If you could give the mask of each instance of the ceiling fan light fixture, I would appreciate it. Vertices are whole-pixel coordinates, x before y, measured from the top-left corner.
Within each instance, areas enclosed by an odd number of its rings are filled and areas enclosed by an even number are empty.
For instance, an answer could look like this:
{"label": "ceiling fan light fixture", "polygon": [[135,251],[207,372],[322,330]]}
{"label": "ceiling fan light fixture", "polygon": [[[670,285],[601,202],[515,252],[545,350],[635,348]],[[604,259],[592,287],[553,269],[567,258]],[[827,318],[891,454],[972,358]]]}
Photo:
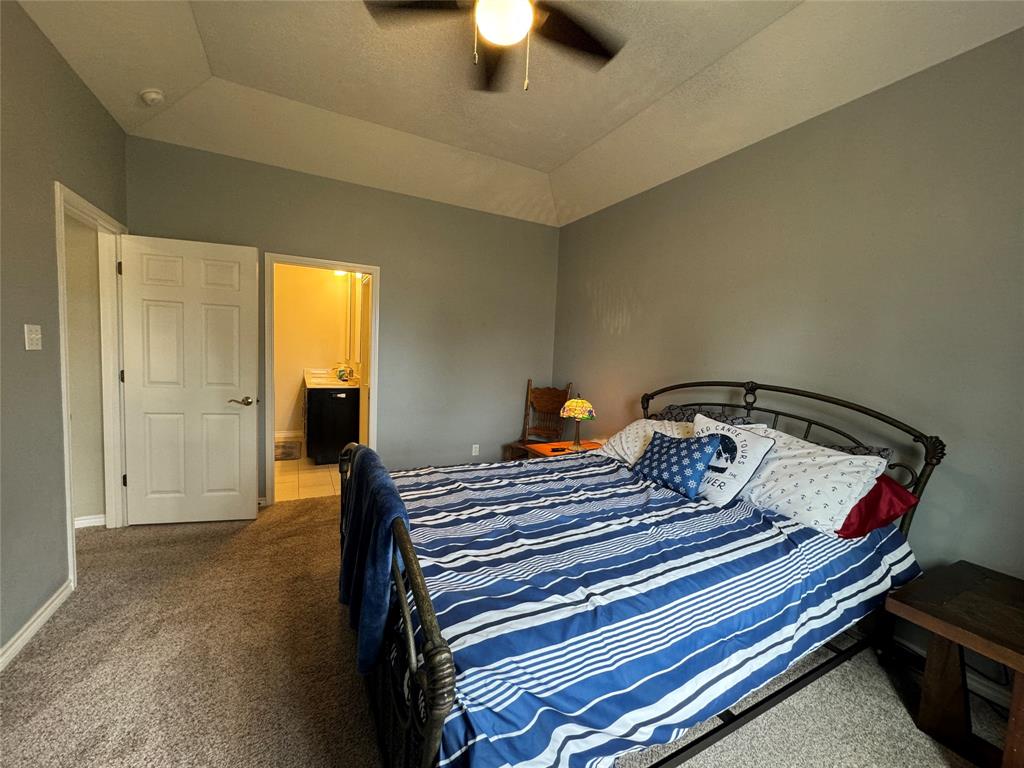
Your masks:
{"label": "ceiling fan light fixture", "polygon": [[506,46],[514,45],[526,37],[534,21],[534,9],[530,0],[477,0],[475,8],[475,20],[480,34],[487,40],[495,45]]}

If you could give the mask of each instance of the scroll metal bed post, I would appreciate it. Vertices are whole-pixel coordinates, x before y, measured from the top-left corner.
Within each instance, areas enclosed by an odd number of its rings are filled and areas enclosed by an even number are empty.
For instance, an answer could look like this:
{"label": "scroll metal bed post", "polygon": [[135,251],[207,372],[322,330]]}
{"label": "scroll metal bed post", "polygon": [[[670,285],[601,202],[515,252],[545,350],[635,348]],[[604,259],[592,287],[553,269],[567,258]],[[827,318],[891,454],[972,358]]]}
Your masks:
{"label": "scroll metal bed post", "polygon": [[[450,648],[442,636],[422,572],[408,530],[400,518],[393,523],[393,532],[398,549],[405,564],[409,589],[412,593],[424,638],[422,649],[423,664],[412,670],[426,698],[425,722],[423,728],[422,754],[419,763],[423,768],[429,768],[436,763],[444,721],[454,704],[455,668]],[[395,557],[393,563],[393,572],[398,578],[395,585],[398,590],[397,598],[400,604],[406,601],[405,585],[401,582],[401,573]],[[405,629],[408,641],[415,648],[411,623],[405,622]]]}
{"label": "scroll metal bed post", "polygon": [[[393,606],[401,617],[401,638],[395,637],[395,622],[389,621],[385,632],[393,634],[389,641],[402,649],[406,662],[406,671],[412,683],[408,696],[399,704],[410,707],[409,718],[398,718],[399,723],[385,733],[382,723],[378,722],[379,737],[395,768],[432,768],[437,762],[443,724],[454,703],[455,669],[451,651],[441,632],[425,581],[408,529],[401,518],[391,523],[396,550],[392,557],[391,574],[395,589]],[[339,473],[342,480],[341,499],[344,504],[345,489],[351,473],[353,452],[360,446],[350,442],[340,454]],[[391,662],[383,648],[377,666],[381,685],[388,686],[394,681],[384,670]],[[408,599],[411,592],[423,639],[422,647],[418,650]],[[377,695],[376,707],[383,709],[386,705],[384,692],[370,685],[371,698]],[[389,693],[392,698],[397,692],[392,688]],[[415,718],[416,730],[410,727]]]}

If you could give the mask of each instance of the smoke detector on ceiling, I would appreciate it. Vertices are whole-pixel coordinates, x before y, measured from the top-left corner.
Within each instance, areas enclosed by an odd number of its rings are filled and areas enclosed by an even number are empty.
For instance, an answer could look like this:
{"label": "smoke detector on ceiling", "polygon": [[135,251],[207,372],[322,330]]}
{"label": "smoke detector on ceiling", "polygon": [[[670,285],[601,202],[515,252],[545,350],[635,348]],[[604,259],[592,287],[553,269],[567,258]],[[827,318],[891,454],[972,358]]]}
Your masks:
{"label": "smoke detector on ceiling", "polygon": [[157,106],[163,103],[164,99],[164,94],[162,90],[157,88],[147,88],[139,92],[139,98],[149,107]]}

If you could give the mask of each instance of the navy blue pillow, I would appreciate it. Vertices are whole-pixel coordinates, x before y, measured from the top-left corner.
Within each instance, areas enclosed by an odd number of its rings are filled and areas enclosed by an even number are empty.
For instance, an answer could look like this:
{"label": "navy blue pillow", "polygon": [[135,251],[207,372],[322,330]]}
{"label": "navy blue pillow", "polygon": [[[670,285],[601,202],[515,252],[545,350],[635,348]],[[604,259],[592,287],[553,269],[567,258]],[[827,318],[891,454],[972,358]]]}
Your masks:
{"label": "navy blue pillow", "polygon": [[690,499],[696,498],[703,478],[720,444],[720,436],[716,434],[689,438],[678,438],[655,432],[648,446],[634,468],[642,477],[675,491],[684,494]]}

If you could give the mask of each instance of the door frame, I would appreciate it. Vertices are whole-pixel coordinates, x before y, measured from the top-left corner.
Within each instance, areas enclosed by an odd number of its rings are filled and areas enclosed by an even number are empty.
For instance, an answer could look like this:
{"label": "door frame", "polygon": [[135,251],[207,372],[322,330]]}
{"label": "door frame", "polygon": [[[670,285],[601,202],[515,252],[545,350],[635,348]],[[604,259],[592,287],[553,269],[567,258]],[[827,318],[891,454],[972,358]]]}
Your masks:
{"label": "door frame", "polygon": [[321,259],[265,251],[263,261],[264,287],[264,404],[265,466],[265,504],[274,504],[275,492],[274,453],[275,419],[274,344],[274,265],[285,264],[368,274],[372,277],[371,292],[371,321],[370,408],[368,416],[368,445],[376,449],[378,424],[379,316],[379,305],[381,270],[379,266],[336,260]]}
{"label": "door frame", "polygon": [[57,261],[60,371],[65,498],[66,504],[69,576],[73,589],[77,584],[73,499],[69,380],[69,336],[67,298],[67,261],[64,216],[68,215],[97,230],[101,361],[101,382],[105,508],[104,523],[108,528],[125,526],[125,500],[121,477],[123,470],[123,404],[119,377],[121,362],[120,323],[120,286],[116,276],[119,257],[117,236],[127,232],[127,227],[60,182],[54,181],[56,255]]}

